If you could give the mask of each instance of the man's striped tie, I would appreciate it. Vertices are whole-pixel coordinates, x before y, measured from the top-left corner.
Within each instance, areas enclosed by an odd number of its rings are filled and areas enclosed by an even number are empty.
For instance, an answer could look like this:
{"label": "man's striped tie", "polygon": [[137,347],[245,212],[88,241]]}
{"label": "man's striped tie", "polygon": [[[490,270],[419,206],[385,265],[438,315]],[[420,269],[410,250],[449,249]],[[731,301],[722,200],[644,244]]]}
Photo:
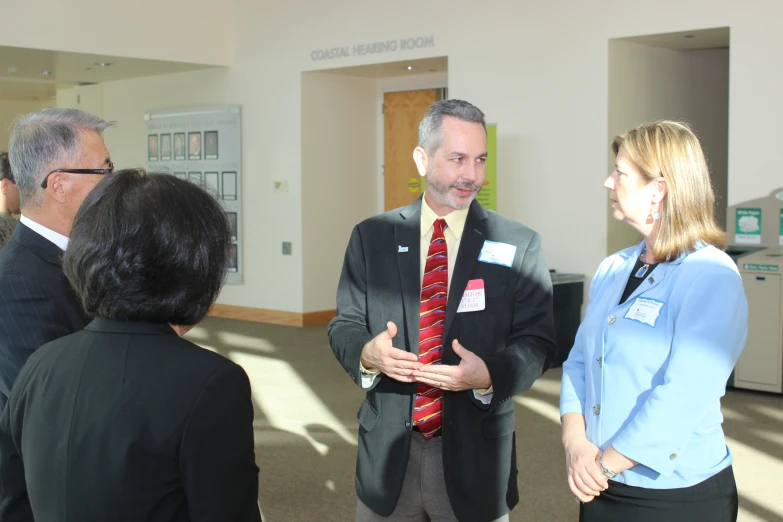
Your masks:
{"label": "man's striped tie", "polygon": [[[448,273],[447,245],[445,240],[444,231],[447,225],[445,219],[437,219],[434,223],[434,229],[427,255],[421,292],[420,321],[419,361],[426,365],[441,363],[441,357],[447,301]],[[442,390],[419,382],[416,392],[414,415],[414,423],[425,437],[429,439],[442,427]]]}

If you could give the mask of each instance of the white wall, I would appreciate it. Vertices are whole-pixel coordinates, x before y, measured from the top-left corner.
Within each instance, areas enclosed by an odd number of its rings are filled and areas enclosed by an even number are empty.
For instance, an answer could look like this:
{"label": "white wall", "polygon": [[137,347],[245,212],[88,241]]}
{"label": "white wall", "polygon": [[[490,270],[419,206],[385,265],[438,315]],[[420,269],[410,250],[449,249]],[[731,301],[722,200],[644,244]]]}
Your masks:
{"label": "white wall", "polygon": [[22,101],[0,100],[0,151],[8,151],[8,146],[10,134],[10,126],[15,118],[19,115],[39,110],[47,107],[51,107],[55,106],[55,100],[39,101]]}
{"label": "white wall", "polygon": [[93,114],[102,117],[104,111],[103,96],[104,84],[96,84],[90,85],[70,87],[61,87],[57,89],[57,98],[56,103],[58,107],[76,108]]}
{"label": "white wall", "polygon": [[0,45],[27,48],[86,53],[102,56],[117,56],[220,65],[229,65],[234,52],[236,40],[232,28],[233,0],[170,0],[163,2],[152,0],[139,0],[131,2],[92,0],[37,0],[30,2],[18,1],[4,3],[5,13],[0,19]]}
{"label": "white wall", "polygon": [[[719,209],[719,221],[723,224],[725,217],[727,187],[729,76],[729,49],[722,49],[684,52],[664,49],[630,42],[613,40],[609,45],[609,98],[607,150],[609,162],[600,184],[614,166],[614,156],[608,149],[613,137],[643,122],[659,119],[671,119],[689,122],[699,138],[708,160]],[[641,240],[640,234],[630,226],[615,220],[606,195],[608,217],[607,228],[607,253],[613,253]]]}
{"label": "white wall", "polygon": [[346,246],[354,225],[376,213],[375,199],[377,180],[375,174],[377,166],[376,133],[379,108],[376,103],[376,80],[320,73],[304,73],[302,79],[302,242],[294,247],[302,249],[303,263],[303,312],[333,309],[335,305],[335,293]]}
{"label": "white wall", "polygon": [[[326,3],[297,0],[281,3],[234,0],[234,6],[221,7],[215,18],[219,27],[224,10],[231,12],[230,31],[174,31],[163,40],[184,43],[204,32],[234,43],[233,67],[227,71],[207,71],[109,84],[104,88],[104,117],[119,119],[119,127],[106,136],[114,156],[124,163],[143,164],[143,111],[192,104],[237,103],[243,106],[246,227],[246,284],[227,288],[220,300],[225,303],[304,312],[301,248],[290,257],[280,255],[280,241],[301,243],[303,237],[302,180],[302,71],[448,55],[450,95],[476,103],[498,127],[499,211],[540,231],[549,265],[562,272],[592,273],[606,253],[607,207],[602,181],[607,172],[608,100],[608,40],[615,38],[726,26],[731,28],[730,72],[729,203],[752,199],[779,186],[779,162],[776,153],[783,138],[776,116],[783,113],[783,70],[775,66],[783,54],[783,41],[779,29],[783,6],[779,0],[748,0],[742,3],[705,0],[660,0],[653,6],[630,2],[563,0],[559,2],[495,2],[476,15],[476,3],[468,0],[398,1],[394,7],[358,0],[336,0]],[[415,36],[434,36],[435,47],[313,62],[311,50]],[[151,55],[154,39],[146,32],[141,36],[96,39],[95,47],[123,45],[129,56]],[[271,180],[289,179],[290,194],[284,199],[272,193]],[[307,299],[315,303],[334,302],[326,286]],[[29,7],[20,12],[29,31],[40,15]],[[119,18],[102,13],[91,26],[108,26]],[[203,28],[207,23],[183,13],[182,21]],[[128,14],[128,20],[139,22],[140,15]],[[129,3],[128,10],[147,11]],[[88,37],[78,35],[83,48]],[[16,29],[16,41],[25,41]]]}

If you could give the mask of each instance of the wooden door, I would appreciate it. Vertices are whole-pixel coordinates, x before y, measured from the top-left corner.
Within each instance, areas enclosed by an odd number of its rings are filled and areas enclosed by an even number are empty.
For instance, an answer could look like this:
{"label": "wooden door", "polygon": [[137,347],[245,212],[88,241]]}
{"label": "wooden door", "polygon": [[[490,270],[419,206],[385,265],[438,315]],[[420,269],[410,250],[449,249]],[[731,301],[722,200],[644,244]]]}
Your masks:
{"label": "wooden door", "polygon": [[439,89],[384,93],[384,198],[386,211],[407,205],[420,196],[424,189],[424,177],[420,178],[413,157],[413,151],[418,143],[418,125],[429,107],[439,98]]}

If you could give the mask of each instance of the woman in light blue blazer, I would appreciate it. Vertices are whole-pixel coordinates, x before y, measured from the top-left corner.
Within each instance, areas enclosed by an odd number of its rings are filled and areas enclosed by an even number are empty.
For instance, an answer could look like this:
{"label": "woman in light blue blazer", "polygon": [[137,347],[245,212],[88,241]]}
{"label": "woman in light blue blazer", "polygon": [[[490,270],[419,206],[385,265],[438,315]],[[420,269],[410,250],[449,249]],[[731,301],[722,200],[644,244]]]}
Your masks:
{"label": "woman in light blue blazer", "polygon": [[723,251],[726,237],[714,221],[714,196],[704,155],[695,134],[685,125],[667,120],[641,125],[615,138],[612,146],[617,166],[603,185],[608,189],[615,217],[638,229],[644,241],[604,259],[591,281],[589,306],[563,370],[560,406],[569,486],[580,502],[580,522],[661,522],[736,521],[738,504],[731,454],[724,440],[720,402],[727,380],[744,345],[747,333],[747,304],[737,265]]}

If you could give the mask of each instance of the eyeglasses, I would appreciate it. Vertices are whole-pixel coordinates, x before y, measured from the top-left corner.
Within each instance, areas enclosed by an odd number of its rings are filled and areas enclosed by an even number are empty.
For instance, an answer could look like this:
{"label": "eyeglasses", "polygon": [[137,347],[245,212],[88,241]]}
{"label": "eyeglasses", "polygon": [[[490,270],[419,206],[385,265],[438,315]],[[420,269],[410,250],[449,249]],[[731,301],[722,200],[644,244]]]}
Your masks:
{"label": "eyeglasses", "polygon": [[53,173],[59,172],[61,173],[84,174],[89,174],[106,175],[114,173],[114,166],[111,160],[109,160],[109,164],[107,169],[57,169],[50,172],[46,177],[41,184],[41,188],[46,188],[47,186],[48,177]]}

